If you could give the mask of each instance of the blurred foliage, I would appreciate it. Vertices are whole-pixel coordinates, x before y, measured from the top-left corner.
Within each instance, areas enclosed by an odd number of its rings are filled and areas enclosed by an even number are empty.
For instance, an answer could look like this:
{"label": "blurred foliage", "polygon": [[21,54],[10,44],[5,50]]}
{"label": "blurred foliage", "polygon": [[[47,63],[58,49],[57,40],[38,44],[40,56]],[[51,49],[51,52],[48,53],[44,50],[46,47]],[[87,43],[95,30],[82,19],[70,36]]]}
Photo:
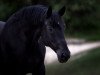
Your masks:
{"label": "blurred foliage", "polygon": [[95,34],[97,33],[97,36],[94,38],[99,37],[100,37],[100,24],[99,26],[100,22],[100,0],[0,0],[0,20],[6,21],[11,15],[12,14],[21,8],[25,6],[37,4],[51,5],[54,9],[58,10],[63,6],[65,5],[66,7],[66,12],[64,16],[64,18],[66,25],[66,34],[75,37],[82,35],[87,36],[90,34],[91,34],[90,38],[91,37]]}
{"label": "blurred foliage", "polygon": [[72,60],[64,64],[54,64],[53,66],[53,64],[46,66],[47,72],[46,71],[47,75],[100,75],[100,59],[99,61],[100,55],[100,48],[97,48],[95,49],[81,53],[80,55],[79,53],[77,57],[77,55],[73,56],[73,60],[69,59]]}

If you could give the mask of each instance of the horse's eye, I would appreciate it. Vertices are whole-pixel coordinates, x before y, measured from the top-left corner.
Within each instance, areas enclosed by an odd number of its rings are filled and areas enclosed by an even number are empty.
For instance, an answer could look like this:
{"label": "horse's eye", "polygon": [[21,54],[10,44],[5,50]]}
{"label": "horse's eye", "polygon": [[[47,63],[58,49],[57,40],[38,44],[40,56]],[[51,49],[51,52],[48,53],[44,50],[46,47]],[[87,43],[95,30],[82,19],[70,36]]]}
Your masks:
{"label": "horse's eye", "polygon": [[57,24],[59,25],[61,23],[58,22]]}

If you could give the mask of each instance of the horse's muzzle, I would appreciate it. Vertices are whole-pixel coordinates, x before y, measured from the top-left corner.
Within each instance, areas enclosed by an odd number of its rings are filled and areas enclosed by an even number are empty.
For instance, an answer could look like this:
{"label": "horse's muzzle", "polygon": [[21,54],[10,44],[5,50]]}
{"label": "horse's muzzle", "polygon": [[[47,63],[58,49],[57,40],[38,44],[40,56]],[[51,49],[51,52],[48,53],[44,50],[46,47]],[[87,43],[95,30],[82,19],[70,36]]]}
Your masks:
{"label": "horse's muzzle", "polygon": [[57,57],[58,55],[58,60],[60,63],[64,63],[67,62],[70,57],[70,52],[59,52],[58,50]]}

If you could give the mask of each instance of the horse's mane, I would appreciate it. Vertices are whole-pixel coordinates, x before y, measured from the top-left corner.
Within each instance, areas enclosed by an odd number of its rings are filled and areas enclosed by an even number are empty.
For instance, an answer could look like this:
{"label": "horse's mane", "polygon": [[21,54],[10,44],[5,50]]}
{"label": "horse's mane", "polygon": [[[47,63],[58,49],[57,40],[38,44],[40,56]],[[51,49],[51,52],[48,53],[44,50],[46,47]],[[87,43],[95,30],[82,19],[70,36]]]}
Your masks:
{"label": "horse's mane", "polygon": [[[31,36],[34,36],[32,37],[37,36],[37,33],[35,32],[39,32],[42,30],[37,31],[37,27],[40,28],[41,28],[42,24],[41,21],[42,23],[44,19],[46,14],[44,13],[46,13],[48,8],[44,6],[36,5],[35,6],[31,6],[25,7],[21,9],[12,15],[7,21],[3,30],[1,34],[1,40],[3,43],[7,43],[11,45],[13,47],[17,49],[18,48],[20,48],[19,51],[20,49],[21,51],[21,47],[25,47],[25,40],[28,40],[28,39],[26,39],[26,35],[24,34],[25,30],[27,33],[27,35],[30,35],[29,38],[29,40]],[[33,35],[31,35],[30,34],[31,32],[32,29],[33,31],[32,30],[33,34]],[[31,30],[30,31],[28,31],[26,30]],[[35,38],[34,40],[36,40]],[[41,27],[38,27],[39,26]]]}
{"label": "horse's mane", "polygon": [[[43,5],[28,6],[28,7],[25,7],[19,10],[20,10],[13,14],[8,20],[6,23],[8,23],[9,22],[11,26],[11,24],[14,21],[14,22],[18,22],[19,21],[21,23],[21,20],[24,19],[24,22],[23,23],[27,21],[29,23],[31,22],[32,24],[37,24],[37,23],[40,23],[41,20],[43,20],[46,15],[45,13],[46,13],[47,9],[48,9],[46,6],[43,6]],[[25,21],[25,20],[27,20]],[[20,21],[19,20],[20,20]],[[11,23],[10,22],[11,22]]]}
{"label": "horse's mane", "polygon": [[14,31],[14,28],[16,31],[17,27],[19,29],[20,27],[20,29],[24,27],[28,27],[29,25],[36,29],[37,26],[41,26],[41,25],[45,18],[46,14],[48,8],[42,5],[34,5],[36,6],[31,6],[25,7],[21,9],[12,15],[7,21],[3,30],[6,34],[6,32],[4,31],[9,30],[10,30],[12,27]]}

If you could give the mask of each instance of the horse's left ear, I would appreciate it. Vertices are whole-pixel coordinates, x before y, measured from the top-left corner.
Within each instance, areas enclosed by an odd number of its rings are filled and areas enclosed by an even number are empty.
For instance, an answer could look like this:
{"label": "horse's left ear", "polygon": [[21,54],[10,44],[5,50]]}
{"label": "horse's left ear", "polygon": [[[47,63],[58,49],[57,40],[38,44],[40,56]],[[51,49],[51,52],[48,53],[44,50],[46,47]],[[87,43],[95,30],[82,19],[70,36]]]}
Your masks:
{"label": "horse's left ear", "polygon": [[64,5],[58,12],[59,15],[62,16],[64,15],[66,9]]}
{"label": "horse's left ear", "polygon": [[47,14],[47,17],[45,18],[49,18],[52,14],[52,10],[51,6],[49,6],[46,14]]}

